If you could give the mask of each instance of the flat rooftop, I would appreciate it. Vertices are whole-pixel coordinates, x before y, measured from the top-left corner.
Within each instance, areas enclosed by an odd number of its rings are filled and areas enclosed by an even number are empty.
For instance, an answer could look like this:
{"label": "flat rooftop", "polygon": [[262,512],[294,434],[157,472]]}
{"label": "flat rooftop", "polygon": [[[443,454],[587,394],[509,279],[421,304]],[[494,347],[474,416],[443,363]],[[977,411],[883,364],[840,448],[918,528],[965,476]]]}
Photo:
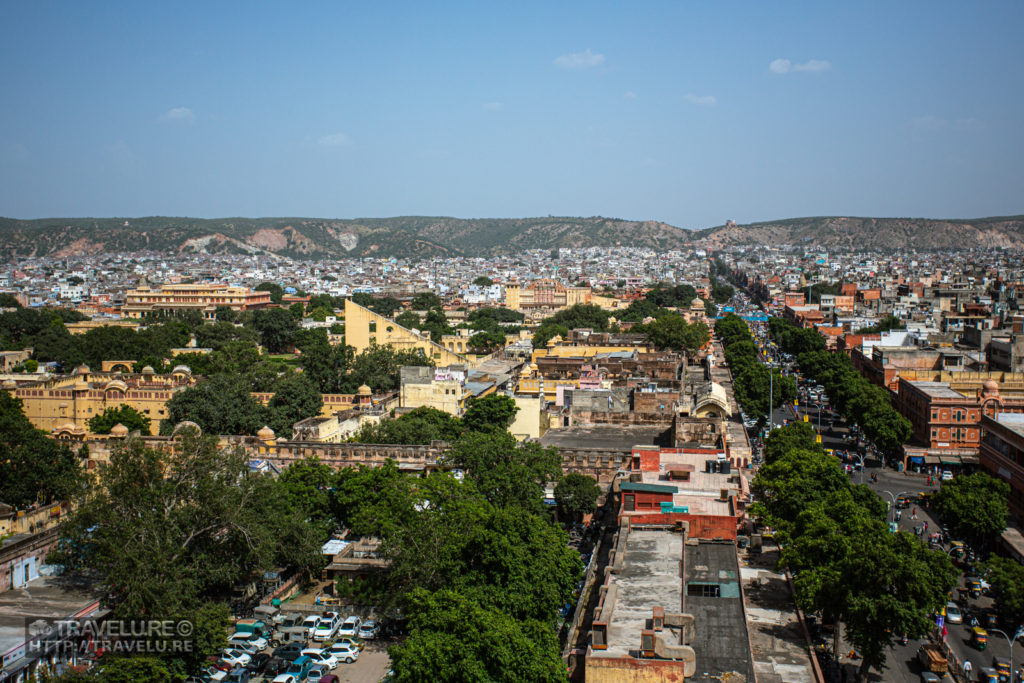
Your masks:
{"label": "flat rooftop", "polygon": [[1006,413],[998,413],[995,417],[996,421],[1002,426],[1024,438],[1024,414]]}
{"label": "flat rooftop", "polygon": [[740,674],[744,680],[753,680],[753,669],[743,604],[740,589],[740,575],[736,546],[732,543],[690,540],[685,548],[685,575],[686,593],[684,597],[683,611],[695,617],[695,635],[690,645],[695,652],[697,672],[713,677],[732,672]]}
{"label": "flat rooftop", "polygon": [[[629,656],[640,658],[641,631],[647,627],[656,606],[664,607],[667,613],[678,613],[682,611],[682,585],[680,568],[683,540],[682,535],[664,530],[631,530],[626,540],[625,557],[621,571],[614,574],[613,582],[618,586],[618,593],[607,631],[608,646],[606,650],[593,650],[594,657],[620,657]],[[663,638],[671,636],[671,632],[667,629],[661,634]]]}
{"label": "flat rooftop", "polygon": [[26,642],[26,625],[31,620],[37,618],[64,618],[72,616],[96,601],[98,597],[85,588],[76,586],[69,588],[61,578],[42,577],[28,583],[27,587],[0,592],[0,656],[21,645]]}
{"label": "flat rooftop", "polygon": [[661,444],[663,435],[670,431],[671,427],[628,425],[596,425],[594,426],[579,426],[564,428],[549,429],[540,439],[541,445],[565,448],[583,448],[604,449],[630,452],[635,445]]}
{"label": "flat rooftop", "polygon": [[964,399],[964,395],[952,389],[948,383],[931,381],[916,381],[902,380],[907,382],[914,387],[933,398],[943,398]]}

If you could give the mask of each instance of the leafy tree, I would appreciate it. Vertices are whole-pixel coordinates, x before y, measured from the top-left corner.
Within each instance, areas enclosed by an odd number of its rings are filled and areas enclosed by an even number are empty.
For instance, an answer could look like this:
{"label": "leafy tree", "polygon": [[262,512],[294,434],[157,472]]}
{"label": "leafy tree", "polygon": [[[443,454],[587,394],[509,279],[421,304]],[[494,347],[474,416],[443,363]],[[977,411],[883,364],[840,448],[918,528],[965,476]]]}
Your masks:
{"label": "leafy tree", "polygon": [[335,525],[332,492],[336,480],[334,468],[320,461],[317,457],[313,456],[295,462],[282,471],[278,479],[279,485],[291,508],[303,512],[308,520],[318,532],[320,537],[326,537]]}
{"label": "leafy tree", "polygon": [[482,432],[505,431],[512,423],[519,409],[512,398],[499,394],[491,394],[481,398],[473,398],[468,401],[462,422],[466,430]]}
{"label": "leafy tree", "polygon": [[434,362],[417,349],[397,350],[389,345],[383,346],[372,344],[368,348],[353,359],[350,371],[346,378],[347,393],[354,393],[358,386],[365,384],[379,392],[388,392],[397,390],[400,385],[400,369],[404,366],[433,366]]}
{"label": "leafy tree", "polygon": [[943,484],[939,492],[933,496],[932,503],[934,509],[959,537],[969,539],[981,545],[988,546],[1007,528],[1009,484],[1001,479],[995,478],[983,472],[977,472],[973,474],[959,476]]}
{"label": "leafy tree", "polygon": [[561,458],[556,449],[543,447],[536,443],[519,443],[507,432],[493,430],[488,432],[469,431],[455,443],[444,457],[445,464],[464,470],[467,478],[473,481],[478,489],[491,504],[504,507],[518,506],[535,513],[541,513],[544,509],[543,499],[546,486],[561,479]]}
{"label": "leafy tree", "polygon": [[270,353],[281,353],[287,351],[293,343],[297,327],[296,320],[288,310],[277,308],[256,310],[253,319],[253,326],[259,334],[260,342]]}
{"label": "leafy tree", "polygon": [[705,323],[701,322],[690,324],[681,314],[670,312],[665,312],[653,322],[646,325],[634,326],[633,331],[646,333],[651,342],[658,348],[676,351],[684,351],[690,355],[694,354],[710,341],[710,331]]}
{"label": "leafy tree", "polygon": [[128,405],[121,405],[116,407],[108,407],[100,414],[94,416],[88,422],[89,430],[96,434],[109,434],[112,428],[118,424],[121,424],[128,428],[129,432],[139,431],[146,435],[150,433],[151,422],[150,418]]}
{"label": "leafy tree", "polygon": [[237,327],[231,323],[218,320],[217,322],[200,327],[195,334],[197,346],[201,348],[208,348],[219,351],[232,341],[242,341],[252,344],[257,340],[257,334],[253,329],[244,327]]}
{"label": "leafy tree", "polygon": [[487,276],[481,275],[473,280],[473,284],[479,287],[489,287],[494,284],[493,280]]}
{"label": "leafy tree", "polygon": [[194,429],[180,431],[173,449],[152,449],[136,438],[114,446],[109,464],[100,470],[99,480],[61,529],[61,540],[53,559],[72,570],[86,569],[96,576],[116,617],[191,614],[206,603],[228,599],[235,584],[249,580],[254,573],[277,567],[308,571],[319,564],[318,543],[302,513],[292,508],[275,479],[250,471],[245,454],[240,450],[219,450],[214,436],[199,437]]}
{"label": "leafy tree", "polygon": [[574,472],[566,475],[556,486],[554,492],[559,514],[564,519],[578,520],[582,516],[593,513],[596,509],[596,502],[602,491],[594,477]]}
{"label": "leafy tree", "polygon": [[404,311],[395,318],[396,323],[403,327],[411,329],[418,329],[421,323],[420,316],[416,313],[412,311]]}
{"label": "leafy tree", "polygon": [[386,317],[392,317],[395,312],[402,309],[402,305],[400,301],[391,297],[376,298],[366,293],[355,293],[350,297],[352,301],[377,313]]}
{"label": "leafy tree", "polygon": [[892,315],[888,315],[873,325],[856,330],[856,334],[874,334],[891,331],[897,329],[905,329],[906,325],[902,320]]}
{"label": "leafy tree", "polygon": [[783,427],[772,430],[765,440],[764,459],[766,464],[771,464],[778,460],[792,451],[799,450],[814,452],[821,452],[821,446],[817,443],[815,430],[809,423],[795,422]]}
{"label": "leafy tree", "polygon": [[689,284],[669,285],[662,283],[657,283],[645,296],[646,299],[657,306],[665,308],[674,307],[688,307],[697,296],[695,288]]}
{"label": "leafy tree", "polygon": [[481,353],[491,353],[505,347],[506,338],[504,333],[495,331],[497,332],[479,332],[471,336],[468,341],[469,347]]}
{"label": "leafy tree", "polygon": [[441,298],[432,292],[422,292],[415,295],[412,299],[410,303],[411,308],[415,310],[432,310],[441,306],[442,304]]}
{"label": "leafy tree", "polygon": [[21,304],[13,294],[4,292],[0,294],[0,308],[13,308],[17,309],[22,308]]}
{"label": "leafy tree", "polygon": [[291,436],[293,424],[303,419],[320,415],[323,406],[322,395],[311,379],[303,373],[296,373],[279,380],[274,387],[275,392],[268,405],[268,424],[277,435],[287,438]]}
{"label": "leafy tree", "polygon": [[270,420],[266,409],[252,397],[243,377],[235,375],[218,374],[175,394],[167,403],[167,419],[161,423],[161,434],[169,435],[178,423],[186,420],[194,422],[207,434],[246,434],[253,435]]}
{"label": "leafy tree", "polygon": [[568,336],[569,328],[565,325],[557,323],[544,321],[537,327],[532,338],[532,344],[535,349],[539,349],[544,348],[549,340],[556,336],[564,338]]}
{"label": "leafy tree", "polygon": [[[520,323],[525,319],[525,315],[516,311],[506,308],[484,307],[469,312],[467,316],[467,321],[470,325],[472,329],[485,329],[487,330],[498,329],[497,323]],[[493,321],[495,325],[489,325],[487,321]]]}
{"label": "leafy tree", "polygon": [[827,456],[822,451],[793,450],[761,467],[751,484],[751,489],[755,494],[758,502],[754,504],[754,513],[769,524],[784,532],[788,531],[804,509],[837,493],[848,489],[850,483],[836,460]]}
{"label": "leafy tree", "polygon": [[1018,624],[1024,623],[1024,565],[1014,559],[1001,557],[992,554],[983,566],[987,573],[987,578],[991,586],[990,591],[994,599],[996,609],[1003,624],[1016,628]]}
{"label": "leafy tree", "polygon": [[390,647],[395,683],[412,683],[420,681],[448,681],[452,683],[477,683],[485,681],[514,683],[520,681],[552,682],[565,680],[565,668],[560,656],[557,639],[552,631],[535,622],[520,622],[498,610],[488,609],[455,591],[443,590],[433,593],[418,588],[410,596],[410,635],[402,644]]}
{"label": "leafy tree", "polygon": [[85,475],[79,465],[79,458],[65,445],[48,438],[43,431],[35,429],[24,414],[21,400],[4,391],[0,391],[0,501],[19,509],[35,502],[46,503],[68,499],[79,492],[85,481]]}
{"label": "leafy tree", "polygon": [[215,310],[215,314],[217,322],[234,323],[238,317],[237,311],[226,305],[218,305]]}
{"label": "leafy tree", "polygon": [[352,437],[354,441],[363,443],[386,444],[405,444],[409,445],[428,444],[435,440],[439,441],[454,442],[463,432],[461,420],[448,413],[424,405],[392,420],[384,420],[377,424],[367,423]]}
{"label": "leafy tree", "polygon": [[305,314],[305,308],[301,302],[295,302],[290,305],[287,310],[293,319],[297,322],[302,320]]}
{"label": "leafy tree", "polygon": [[266,291],[270,293],[271,301],[276,304],[281,304],[284,293],[284,289],[278,283],[264,282],[257,285],[254,289],[257,291]]}
{"label": "leafy tree", "polygon": [[640,322],[647,318],[657,318],[669,312],[668,310],[659,306],[648,298],[635,300],[620,314],[616,317],[621,321]]}

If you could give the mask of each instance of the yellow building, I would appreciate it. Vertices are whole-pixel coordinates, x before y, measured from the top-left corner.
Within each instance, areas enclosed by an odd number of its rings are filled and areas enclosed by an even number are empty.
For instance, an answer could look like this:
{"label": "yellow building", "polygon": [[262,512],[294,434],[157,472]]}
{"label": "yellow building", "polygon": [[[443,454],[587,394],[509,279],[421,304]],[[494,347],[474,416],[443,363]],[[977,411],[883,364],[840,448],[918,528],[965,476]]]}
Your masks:
{"label": "yellow building", "polygon": [[532,356],[532,362],[536,363],[537,359],[541,357],[576,358],[580,357],[590,358],[599,354],[618,353],[623,352],[652,353],[656,350],[651,345],[563,345],[560,337],[556,336],[549,340],[548,345],[544,348],[534,350]]}
{"label": "yellow building", "polygon": [[74,335],[83,334],[92,329],[103,327],[123,327],[136,331],[141,327],[139,323],[121,319],[92,319],[76,322],[71,322],[64,324],[69,333]]}
{"label": "yellow building", "polygon": [[389,345],[398,350],[420,350],[426,358],[430,358],[438,365],[463,364],[470,362],[468,358],[431,341],[428,337],[416,333],[398,324],[393,320],[372,311],[355,303],[349,299],[345,300],[345,317],[346,343],[354,348],[357,353],[364,351],[374,343],[378,345]]}
{"label": "yellow building", "polygon": [[151,286],[143,282],[139,287],[128,291],[122,313],[126,318],[141,318],[152,312],[165,311],[200,310],[206,319],[214,319],[217,306],[226,306],[235,310],[250,310],[269,307],[271,303],[270,292],[252,290],[248,288],[223,284],[167,284],[160,286]]}
{"label": "yellow building", "polygon": [[556,311],[578,304],[585,304],[592,303],[593,296],[592,291],[589,287],[566,286],[554,279],[543,278],[531,282],[525,287],[514,281],[505,286],[505,305],[512,310],[521,310],[540,309]]}
{"label": "yellow building", "polygon": [[160,425],[166,415],[166,403],[176,392],[193,385],[195,381],[186,366],[178,366],[168,375],[158,375],[148,366],[140,374],[127,374],[120,372],[94,373],[84,364],[72,374],[19,386],[5,381],[3,388],[22,401],[25,415],[36,428],[59,435],[72,436],[86,432],[88,421],[108,408],[128,405],[151,419],[151,434],[158,435]]}

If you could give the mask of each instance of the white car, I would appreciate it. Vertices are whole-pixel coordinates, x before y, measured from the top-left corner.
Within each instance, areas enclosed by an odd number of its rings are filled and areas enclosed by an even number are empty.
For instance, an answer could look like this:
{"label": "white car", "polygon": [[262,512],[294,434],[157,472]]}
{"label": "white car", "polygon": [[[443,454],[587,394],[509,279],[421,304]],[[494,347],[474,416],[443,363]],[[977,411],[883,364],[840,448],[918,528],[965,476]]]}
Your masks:
{"label": "white car", "polygon": [[225,662],[234,666],[239,666],[246,667],[251,661],[251,656],[242,650],[234,649],[226,649],[221,655],[221,659]]}
{"label": "white car", "polygon": [[360,652],[358,647],[349,643],[336,643],[330,648],[329,653],[338,661],[342,661],[346,663],[351,663],[357,660]]}
{"label": "white car", "polygon": [[268,646],[268,642],[266,638],[254,633],[240,632],[236,632],[229,637],[229,645],[233,646],[248,644],[258,652],[264,649]]}
{"label": "white car", "polygon": [[284,673],[280,674],[274,678],[272,683],[298,683],[296,678],[293,674]]}
{"label": "white car", "polygon": [[954,478],[952,472],[948,470],[942,470],[941,477],[942,481],[950,481]]}
{"label": "white car", "polygon": [[311,637],[315,641],[322,642],[331,639],[337,632],[341,616],[334,612],[330,612],[320,617]]}
{"label": "white car", "polygon": [[365,640],[375,639],[379,635],[380,626],[373,620],[366,620],[360,627],[358,631],[358,638]]}
{"label": "white car", "polygon": [[313,615],[315,616],[309,616],[304,619],[301,626],[305,630],[307,638],[312,638],[313,634],[319,623],[320,617]]}
{"label": "white car", "polygon": [[344,622],[338,630],[336,634],[340,637],[356,637],[362,621],[358,616],[353,615],[346,618]]}
{"label": "white car", "polygon": [[330,669],[326,665],[318,664],[311,667],[308,672],[306,678],[307,683],[318,683],[325,676],[330,673]]}
{"label": "white car", "polygon": [[221,670],[211,666],[205,669],[205,673],[211,681],[222,681],[227,678],[228,672]]}
{"label": "white car", "polygon": [[952,624],[960,624],[963,620],[963,616],[959,607],[954,602],[947,602],[946,609],[945,622]]}
{"label": "white car", "polygon": [[322,650],[315,648],[309,648],[302,650],[301,655],[309,657],[313,665],[327,665],[330,670],[337,666],[338,662],[337,658],[333,656],[329,650]]}

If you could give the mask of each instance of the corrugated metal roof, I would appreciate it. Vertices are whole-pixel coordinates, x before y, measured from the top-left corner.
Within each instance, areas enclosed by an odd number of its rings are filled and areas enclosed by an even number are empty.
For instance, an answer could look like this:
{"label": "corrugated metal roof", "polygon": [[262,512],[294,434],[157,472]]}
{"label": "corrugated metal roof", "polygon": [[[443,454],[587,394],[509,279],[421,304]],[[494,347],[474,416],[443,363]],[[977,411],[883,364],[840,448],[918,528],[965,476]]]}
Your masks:
{"label": "corrugated metal roof", "polygon": [[672,494],[678,492],[678,487],[674,486],[631,482],[623,482],[620,486],[620,490],[624,491],[643,492]]}

